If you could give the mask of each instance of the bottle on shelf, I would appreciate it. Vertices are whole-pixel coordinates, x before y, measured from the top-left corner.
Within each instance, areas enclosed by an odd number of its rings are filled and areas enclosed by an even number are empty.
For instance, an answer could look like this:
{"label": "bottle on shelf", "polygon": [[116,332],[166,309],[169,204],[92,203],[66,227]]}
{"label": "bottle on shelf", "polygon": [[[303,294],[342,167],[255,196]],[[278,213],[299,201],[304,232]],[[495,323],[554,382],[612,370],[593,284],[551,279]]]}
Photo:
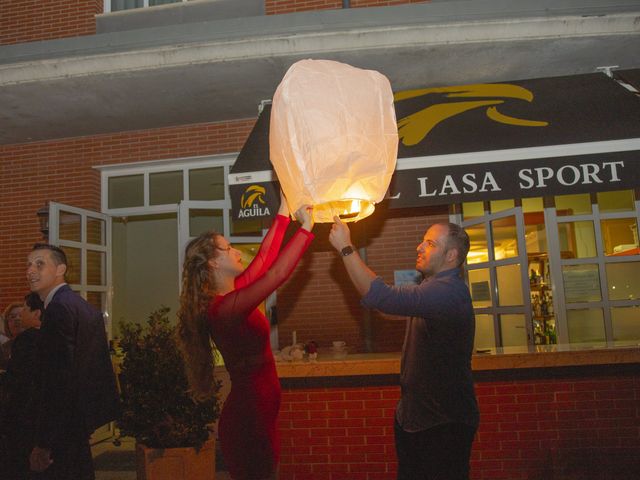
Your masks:
{"label": "bottle on shelf", "polygon": [[541,315],[541,307],[540,300],[537,294],[532,295],[532,312],[535,318],[536,317],[540,317]]}
{"label": "bottle on shelf", "polygon": [[547,297],[548,297],[547,301],[548,309],[548,315],[552,316],[553,314],[554,316],[553,301],[550,293],[547,293]]}
{"label": "bottle on shelf", "polygon": [[544,334],[546,341],[547,344],[556,344],[557,342],[557,336],[555,330],[555,325],[548,323],[546,326]]}
{"label": "bottle on shelf", "polygon": [[543,292],[541,295],[540,305],[541,315],[544,316],[548,316],[549,312],[548,309],[548,305],[546,293]]}
{"label": "bottle on shelf", "polygon": [[534,342],[537,346],[544,343],[544,336],[541,322],[538,320],[534,319],[533,321],[534,333]]}
{"label": "bottle on shelf", "polygon": [[545,271],[546,283],[549,285],[553,284],[551,282],[550,266],[548,262],[547,263],[545,269]]}

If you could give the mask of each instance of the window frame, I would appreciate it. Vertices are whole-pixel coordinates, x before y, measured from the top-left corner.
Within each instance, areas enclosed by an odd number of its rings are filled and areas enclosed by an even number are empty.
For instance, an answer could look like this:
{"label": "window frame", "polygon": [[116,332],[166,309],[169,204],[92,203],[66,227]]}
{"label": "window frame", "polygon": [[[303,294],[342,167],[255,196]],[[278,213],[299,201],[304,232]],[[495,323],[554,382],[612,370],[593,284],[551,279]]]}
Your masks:
{"label": "window frame", "polygon": [[[119,217],[168,213],[179,214],[180,202],[219,202],[225,212],[224,219],[224,232],[231,243],[260,243],[264,236],[264,229],[261,236],[244,235],[240,236],[231,234],[231,201],[228,177],[231,167],[237,159],[237,153],[197,157],[190,157],[178,159],[172,159],[95,167],[101,174],[101,211],[107,215]],[[189,188],[189,172],[193,170],[217,167],[223,167],[224,193],[224,198],[213,200],[191,200]],[[143,204],[135,207],[115,208],[109,208],[109,179],[111,178],[131,175],[143,175]],[[183,197],[179,202],[159,205],[150,205],[150,190],[149,183],[151,174],[165,172],[177,172],[182,171],[183,189]]]}
{"label": "window frame", "polygon": [[[136,10],[142,8],[151,8],[156,6],[149,6],[149,0],[143,0],[143,5],[140,7],[135,7],[130,9],[116,10],[112,10],[111,5],[112,7],[112,0],[103,0],[103,12],[106,13],[117,12],[121,12],[129,10]],[[176,0],[170,3],[182,3],[190,0]]]}
{"label": "window frame", "polygon": [[[626,341],[615,341],[613,336],[612,307],[640,307],[640,299],[610,300],[608,291],[609,285],[606,269],[607,265],[617,263],[640,262],[640,254],[621,256],[605,255],[602,228],[602,220],[634,218],[640,227],[640,192],[636,189],[634,193],[634,211],[601,213],[596,194],[591,195],[591,212],[558,217],[553,197],[544,197],[544,216],[552,290],[556,331],[558,344],[570,344],[567,319],[567,311],[572,310],[602,308],[605,334],[605,344],[610,345],[630,343]],[[503,348],[499,314],[514,313],[520,307],[502,307],[498,306],[499,296],[495,267],[512,263],[517,257],[522,269],[524,303],[527,333],[529,337],[529,345],[533,346],[531,302],[531,293],[527,276],[527,253],[524,238],[525,233],[523,212],[520,199],[515,199],[515,208],[490,213],[487,202],[484,202],[484,214],[464,220],[462,204],[453,205],[449,220],[465,227],[480,225],[484,225],[486,235],[489,261],[470,264],[465,263],[465,271],[484,268],[489,268],[492,293],[492,307],[473,308],[476,314],[487,314],[493,316],[495,348]],[[563,267],[569,265],[584,265],[597,264],[600,278],[601,301],[567,303],[565,295]],[[593,221],[596,252],[595,257],[568,259],[562,258],[560,247],[559,224],[579,221]],[[518,238],[519,256],[501,260],[495,260],[493,250],[494,245],[490,225],[492,220],[515,214]]]}
{"label": "window frame", "polygon": [[[591,213],[558,217],[555,207],[545,208],[545,220],[554,226],[549,233],[549,250],[552,278],[557,278],[561,283],[554,282],[554,301],[557,297],[560,308],[556,313],[556,321],[559,343],[570,343],[568,334],[567,311],[574,310],[600,308],[603,312],[605,339],[606,344],[614,342],[611,312],[612,307],[635,306],[640,306],[640,299],[632,300],[610,300],[608,293],[608,280],[606,270],[608,264],[640,261],[640,255],[617,256],[605,255],[601,221],[611,219],[634,218],[640,226],[640,196],[635,192],[634,211],[601,213],[595,193],[591,195]],[[596,264],[598,267],[601,301],[566,303],[563,273],[563,267],[569,265]],[[593,221],[596,250],[596,256],[588,258],[566,259],[561,258],[559,237],[557,228],[560,223],[578,222],[576,221]]]}
{"label": "window frame", "polygon": [[[486,203],[484,209],[484,215],[480,217],[474,217],[463,221],[461,213],[451,215],[450,220],[461,225],[465,228],[472,226],[483,225],[487,240],[488,256],[488,261],[470,264],[465,263],[465,270],[468,283],[468,271],[479,269],[489,269],[490,286],[492,295],[492,304],[488,307],[474,307],[474,313],[490,315],[493,317],[494,336],[497,347],[503,347],[502,332],[500,319],[501,315],[518,314],[523,314],[525,323],[525,329],[527,337],[527,345],[531,345],[533,341],[532,319],[530,295],[528,288],[528,273],[527,269],[528,261],[526,250],[524,217],[521,206],[517,206],[494,213],[490,213]],[[503,266],[520,264],[523,301],[523,305],[503,306],[499,305],[500,293],[498,289],[497,268]],[[517,236],[518,256],[495,260],[495,246],[490,222],[514,216]],[[462,208],[458,209],[462,213]]]}

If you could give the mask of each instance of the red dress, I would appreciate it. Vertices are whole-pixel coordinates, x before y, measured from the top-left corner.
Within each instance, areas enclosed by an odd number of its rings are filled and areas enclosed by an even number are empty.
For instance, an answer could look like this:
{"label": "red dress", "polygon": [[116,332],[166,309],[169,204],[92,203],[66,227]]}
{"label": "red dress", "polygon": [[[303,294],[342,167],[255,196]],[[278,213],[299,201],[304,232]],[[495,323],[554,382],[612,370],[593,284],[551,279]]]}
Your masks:
{"label": "red dress", "polygon": [[279,443],[276,424],[280,404],[281,392],[270,343],[270,327],[267,319],[257,308],[261,302],[288,278],[313,238],[313,234],[300,228],[278,254],[289,221],[288,217],[278,215],[262,243],[258,253],[247,269],[235,278],[235,289],[224,296],[219,295],[214,298],[208,311],[211,336],[222,356],[231,378],[231,391],[224,404],[219,423],[219,433],[223,456],[232,478],[236,480],[265,479],[274,471],[279,459]]}

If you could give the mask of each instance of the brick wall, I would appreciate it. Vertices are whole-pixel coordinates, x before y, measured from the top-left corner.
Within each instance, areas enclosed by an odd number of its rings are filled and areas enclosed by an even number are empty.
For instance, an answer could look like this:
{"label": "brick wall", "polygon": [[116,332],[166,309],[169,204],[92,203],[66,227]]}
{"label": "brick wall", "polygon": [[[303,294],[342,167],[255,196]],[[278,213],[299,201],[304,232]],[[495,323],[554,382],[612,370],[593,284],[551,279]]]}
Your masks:
{"label": "brick wall", "polygon": [[35,212],[49,200],[93,210],[100,210],[100,176],[93,166],[235,152],[239,151],[256,121],[252,119],[223,123],[205,124],[41,142],[0,146],[0,263],[0,308],[11,301],[21,300],[25,293],[24,266],[26,255],[31,245],[41,237]]}
{"label": "brick wall", "polygon": [[283,400],[280,412],[279,425],[282,449],[280,471],[280,479],[328,480],[395,479],[395,454],[393,438],[393,413],[399,394],[398,387],[382,387],[298,389],[283,389]]}
{"label": "brick wall", "polygon": [[[475,480],[560,480],[640,479],[640,374],[636,365],[633,373],[613,373],[610,366],[607,374],[591,376],[589,366],[579,374],[555,375],[551,369],[544,375],[554,378],[487,381],[479,381],[476,386],[481,413],[481,423],[472,451],[471,478]],[[336,386],[331,388],[284,387],[279,425],[282,442],[280,478],[286,480],[393,480],[396,468],[392,425],[394,407],[400,393],[397,386],[346,387]]]}
{"label": "brick wall", "polygon": [[[280,14],[304,11],[331,9],[341,9],[343,4],[342,0],[265,0],[265,11],[267,15],[276,14]],[[413,3],[427,3],[431,0],[350,0],[350,7],[355,8],[389,6]]]}
{"label": "brick wall", "polygon": [[95,15],[102,12],[103,0],[0,0],[0,45],[4,45],[87,35],[92,35],[96,33],[96,26]]}

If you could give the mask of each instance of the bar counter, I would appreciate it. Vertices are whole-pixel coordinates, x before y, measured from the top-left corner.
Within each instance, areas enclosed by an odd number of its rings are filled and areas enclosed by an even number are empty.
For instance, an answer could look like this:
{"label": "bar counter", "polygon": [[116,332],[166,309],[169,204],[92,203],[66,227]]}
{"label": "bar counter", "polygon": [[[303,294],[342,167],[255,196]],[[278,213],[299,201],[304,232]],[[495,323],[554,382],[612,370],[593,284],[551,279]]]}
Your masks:
{"label": "bar counter", "polygon": [[[480,411],[480,426],[473,446],[471,462],[471,480],[584,479],[640,478],[640,347],[637,343],[560,345],[496,349],[472,355],[472,368]],[[281,480],[395,480],[396,474],[393,423],[395,406],[400,396],[399,381],[400,353],[350,354],[343,358],[334,358],[332,352],[321,350],[315,363],[306,360],[276,363],[282,389],[282,401],[278,426],[282,444],[280,475]]]}
{"label": "bar counter", "polygon": [[[472,371],[485,371],[561,367],[575,367],[605,365],[640,364],[640,344],[619,343],[613,344],[579,344],[526,347],[507,347],[474,354],[472,358]],[[370,375],[387,375],[400,374],[400,353],[365,353],[349,354],[342,358],[334,358],[331,351],[320,351],[317,361],[303,360],[277,363],[278,376],[282,379],[308,377],[336,377]]]}

